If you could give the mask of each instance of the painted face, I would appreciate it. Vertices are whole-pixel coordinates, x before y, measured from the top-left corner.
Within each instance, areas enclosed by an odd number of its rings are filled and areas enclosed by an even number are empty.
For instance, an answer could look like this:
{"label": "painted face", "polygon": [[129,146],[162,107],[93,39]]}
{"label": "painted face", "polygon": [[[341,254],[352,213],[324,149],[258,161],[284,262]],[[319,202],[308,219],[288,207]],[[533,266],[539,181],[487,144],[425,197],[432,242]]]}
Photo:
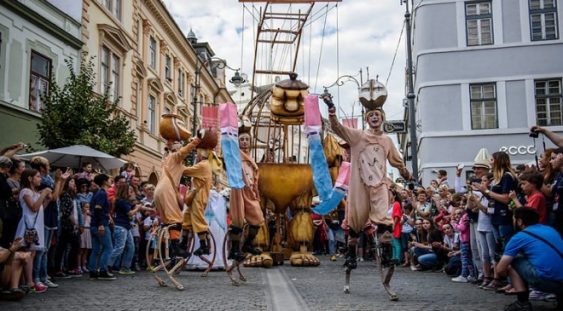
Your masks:
{"label": "painted face", "polygon": [[250,147],[250,135],[249,135],[245,133],[240,135],[239,136],[239,148],[242,149],[249,149]]}
{"label": "painted face", "polygon": [[368,112],[366,119],[366,120],[371,129],[379,129],[381,126],[383,122],[383,117],[382,112],[378,110]]}

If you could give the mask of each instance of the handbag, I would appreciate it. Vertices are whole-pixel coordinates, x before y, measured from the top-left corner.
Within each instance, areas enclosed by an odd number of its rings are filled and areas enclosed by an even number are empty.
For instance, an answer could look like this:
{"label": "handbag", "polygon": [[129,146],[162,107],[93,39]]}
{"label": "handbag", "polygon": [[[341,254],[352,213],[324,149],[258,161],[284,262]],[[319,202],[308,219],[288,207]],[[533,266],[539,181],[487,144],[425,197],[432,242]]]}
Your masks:
{"label": "handbag", "polygon": [[29,227],[26,220],[24,219],[25,226],[26,228],[25,229],[23,238],[27,245],[30,246],[33,244],[35,245],[39,245],[39,236],[37,231],[35,228],[36,223],[39,212],[39,210],[36,214],[34,221],[33,226]]}

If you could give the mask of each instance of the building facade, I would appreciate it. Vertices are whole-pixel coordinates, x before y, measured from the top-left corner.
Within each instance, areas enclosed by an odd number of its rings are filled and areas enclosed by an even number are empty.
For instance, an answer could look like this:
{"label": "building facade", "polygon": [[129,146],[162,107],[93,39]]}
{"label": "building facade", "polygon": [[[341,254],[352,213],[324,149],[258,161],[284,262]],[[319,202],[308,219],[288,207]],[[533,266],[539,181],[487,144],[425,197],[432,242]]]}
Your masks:
{"label": "building facade", "polygon": [[[85,43],[84,50],[95,59],[98,87],[96,91],[100,92],[110,83],[110,95],[119,99],[120,112],[127,116],[137,136],[137,141],[133,152],[123,158],[136,164],[137,175],[156,183],[159,178],[161,158],[164,151],[164,142],[159,136],[158,132],[160,116],[167,113],[177,113],[191,130],[195,107],[195,116],[201,115],[201,105],[214,105],[232,100],[225,86],[224,70],[217,70],[217,63],[211,58],[213,53],[209,46],[209,54],[197,52],[160,0],[83,0],[82,25],[82,39]],[[201,124],[201,118],[196,118],[197,124]]]}
{"label": "building facade", "polygon": [[[41,111],[42,107],[41,96],[48,90],[50,81],[54,76],[58,84],[63,84],[69,73],[65,60],[69,58],[79,59],[82,45],[80,31],[80,21],[75,12],[80,12],[81,2],[68,3],[65,7],[58,8],[56,1],[36,0],[23,1],[5,0],[0,3],[0,147],[22,142],[37,150],[44,149],[39,142],[37,126],[41,117]],[[78,60],[73,63],[78,68]]]}
{"label": "building facade", "polygon": [[[465,164],[467,174],[479,149],[485,147],[491,153],[501,150],[508,152],[514,165],[534,162],[535,154],[543,151],[541,137],[535,142],[528,135],[530,127],[536,124],[549,127],[552,131],[563,132],[562,82],[563,74],[563,47],[561,19],[563,15],[563,4],[556,0],[482,0],[474,1],[452,0],[427,0],[416,2],[413,12],[413,58],[416,77],[415,84],[419,168],[423,183],[427,185],[435,177],[434,170],[447,169],[451,185],[457,164]],[[408,135],[401,138],[403,153],[409,155]],[[547,147],[554,146],[546,141]]]}

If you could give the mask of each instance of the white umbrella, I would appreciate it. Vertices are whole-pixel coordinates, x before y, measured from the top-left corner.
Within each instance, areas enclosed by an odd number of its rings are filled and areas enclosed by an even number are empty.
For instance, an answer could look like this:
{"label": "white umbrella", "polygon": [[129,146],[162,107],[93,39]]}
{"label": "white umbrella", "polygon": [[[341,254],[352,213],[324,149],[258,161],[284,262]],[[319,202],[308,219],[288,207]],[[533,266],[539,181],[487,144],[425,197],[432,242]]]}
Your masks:
{"label": "white umbrella", "polygon": [[72,146],[48,150],[31,153],[28,154],[18,155],[18,157],[29,160],[35,156],[42,156],[48,159],[51,165],[59,167],[81,168],[82,164],[86,162],[90,162],[95,166],[108,170],[121,167],[127,162],[125,161],[87,146],[83,145],[75,145]]}

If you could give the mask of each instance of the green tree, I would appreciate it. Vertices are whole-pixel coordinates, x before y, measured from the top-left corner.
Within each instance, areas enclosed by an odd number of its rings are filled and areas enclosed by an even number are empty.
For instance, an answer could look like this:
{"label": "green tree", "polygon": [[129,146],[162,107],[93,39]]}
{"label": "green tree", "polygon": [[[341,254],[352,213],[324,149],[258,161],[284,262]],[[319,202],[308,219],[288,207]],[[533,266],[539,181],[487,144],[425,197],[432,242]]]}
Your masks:
{"label": "green tree", "polygon": [[43,97],[44,108],[42,112],[42,118],[38,128],[41,143],[50,149],[80,144],[89,146],[117,157],[132,153],[136,138],[134,131],[130,129],[128,119],[119,113],[117,104],[119,99],[110,100],[109,93],[110,87],[106,87],[104,92],[101,96],[93,91],[96,79],[94,71],[93,58],[84,53],[80,65],[79,73],[74,72],[73,59],[64,60],[71,73],[64,86],[60,86],[52,79],[49,89],[48,95]]}

